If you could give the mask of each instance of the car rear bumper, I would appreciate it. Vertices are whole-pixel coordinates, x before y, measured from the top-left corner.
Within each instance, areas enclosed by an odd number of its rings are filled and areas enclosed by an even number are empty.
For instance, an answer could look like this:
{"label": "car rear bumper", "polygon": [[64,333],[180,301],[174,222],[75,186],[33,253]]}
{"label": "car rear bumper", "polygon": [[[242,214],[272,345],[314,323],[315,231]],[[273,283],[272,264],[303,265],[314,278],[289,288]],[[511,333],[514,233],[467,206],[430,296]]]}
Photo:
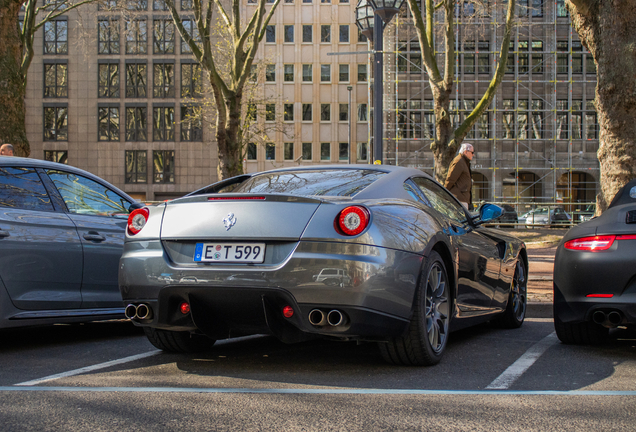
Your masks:
{"label": "car rear bumper", "polygon": [[[200,331],[216,338],[269,332],[286,341],[300,340],[303,335],[317,334],[342,338],[380,339],[401,334],[408,324],[423,257],[420,255],[376,247],[343,243],[299,242],[287,256],[279,262],[265,265],[186,265],[173,263],[159,241],[149,242],[127,242],[120,263],[120,289],[125,303],[146,304],[152,309],[152,317],[145,320],[137,320],[137,324],[178,331]],[[326,316],[332,311],[338,311],[343,318],[337,325],[310,322],[309,315],[315,309]],[[316,281],[321,269],[338,267],[343,270],[343,277],[336,281]],[[185,315],[180,312],[179,305],[184,302],[190,304],[191,312]],[[286,319],[282,314],[282,309],[289,305],[294,311],[294,315]]]}

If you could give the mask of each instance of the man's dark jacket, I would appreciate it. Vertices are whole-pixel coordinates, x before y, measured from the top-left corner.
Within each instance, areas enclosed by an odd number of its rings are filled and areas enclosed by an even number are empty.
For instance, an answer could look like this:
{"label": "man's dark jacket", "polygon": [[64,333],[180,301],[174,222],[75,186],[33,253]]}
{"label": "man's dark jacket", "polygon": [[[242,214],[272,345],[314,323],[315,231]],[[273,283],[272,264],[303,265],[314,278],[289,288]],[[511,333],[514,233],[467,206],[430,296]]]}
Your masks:
{"label": "man's dark jacket", "polygon": [[468,203],[470,209],[472,206],[472,178],[470,164],[470,160],[462,154],[458,154],[451,163],[444,186],[461,202]]}

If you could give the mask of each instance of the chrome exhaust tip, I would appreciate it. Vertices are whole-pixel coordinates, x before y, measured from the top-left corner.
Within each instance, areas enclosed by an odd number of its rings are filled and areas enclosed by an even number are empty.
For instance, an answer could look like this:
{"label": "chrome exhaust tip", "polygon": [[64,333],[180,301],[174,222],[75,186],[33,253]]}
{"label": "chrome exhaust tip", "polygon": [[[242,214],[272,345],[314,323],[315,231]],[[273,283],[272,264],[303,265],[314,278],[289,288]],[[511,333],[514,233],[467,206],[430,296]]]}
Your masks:
{"label": "chrome exhaust tip", "polygon": [[308,318],[310,323],[315,326],[323,326],[327,324],[327,320],[324,313],[320,310],[318,309],[314,309],[309,313]]}
{"label": "chrome exhaust tip", "polygon": [[135,318],[137,315],[137,306],[133,304],[130,304],[126,306],[125,311],[125,316],[126,318],[131,320]]}
{"label": "chrome exhaust tip", "polygon": [[622,321],[622,315],[617,311],[611,311],[607,316],[609,323],[615,326],[618,326]]}
{"label": "chrome exhaust tip", "polygon": [[334,326],[338,326],[344,323],[344,317],[342,313],[337,310],[333,310],[328,313],[327,317],[327,321],[329,325]]}
{"label": "chrome exhaust tip", "polygon": [[592,316],[592,320],[596,323],[598,324],[602,324],[606,322],[607,317],[604,311],[595,311]]}
{"label": "chrome exhaust tip", "polygon": [[141,304],[137,306],[137,318],[141,320],[144,320],[152,318],[152,309],[146,304]]}

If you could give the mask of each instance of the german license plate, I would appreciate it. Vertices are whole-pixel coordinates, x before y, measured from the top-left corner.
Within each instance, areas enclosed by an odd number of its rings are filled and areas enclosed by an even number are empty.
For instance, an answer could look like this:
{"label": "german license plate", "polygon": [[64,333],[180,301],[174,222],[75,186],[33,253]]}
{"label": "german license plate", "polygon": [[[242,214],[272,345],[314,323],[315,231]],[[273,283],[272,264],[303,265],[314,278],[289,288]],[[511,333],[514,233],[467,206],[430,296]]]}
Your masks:
{"label": "german license plate", "polygon": [[249,263],[261,263],[264,261],[265,249],[265,243],[197,243],[195,248],[194,259],[195,262],[216,262]]}

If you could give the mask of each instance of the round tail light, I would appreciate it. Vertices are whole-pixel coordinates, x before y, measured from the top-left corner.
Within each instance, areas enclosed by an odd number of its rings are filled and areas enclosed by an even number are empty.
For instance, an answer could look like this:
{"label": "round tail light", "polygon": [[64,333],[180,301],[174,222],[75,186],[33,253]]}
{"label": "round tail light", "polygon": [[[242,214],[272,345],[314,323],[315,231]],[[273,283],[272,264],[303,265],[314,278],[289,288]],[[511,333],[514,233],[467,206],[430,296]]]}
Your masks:
{"label": "round tail light", "polygon": [[127,226],[129,235],[135,235],[141,231],[145,225],[147,221],[149,216],[149,212],[147,208],[142,208],[140,209],[136,209],[132,212],[130,214],[128,218],[128,222]]}
{"label": "round tail light", "polygon": [[342,210],[338,215],[335,222],[337,227],[342,234],[352,236],[357,235],[364,231],[367,227],[370,219],[369,212],[365,207],[359,206],[350,206]]}
{"label": "round tail light", "polygon": [[185,315],[189,313],[191,309],[189,303],[185,302],[182,302],[179,307],[180,312]]}
{"label": "round tail light", "polygon": [[283,308],[283,316],[286,318],[290,318],[294,315],[294,311],[292,307],[288,305]]}

